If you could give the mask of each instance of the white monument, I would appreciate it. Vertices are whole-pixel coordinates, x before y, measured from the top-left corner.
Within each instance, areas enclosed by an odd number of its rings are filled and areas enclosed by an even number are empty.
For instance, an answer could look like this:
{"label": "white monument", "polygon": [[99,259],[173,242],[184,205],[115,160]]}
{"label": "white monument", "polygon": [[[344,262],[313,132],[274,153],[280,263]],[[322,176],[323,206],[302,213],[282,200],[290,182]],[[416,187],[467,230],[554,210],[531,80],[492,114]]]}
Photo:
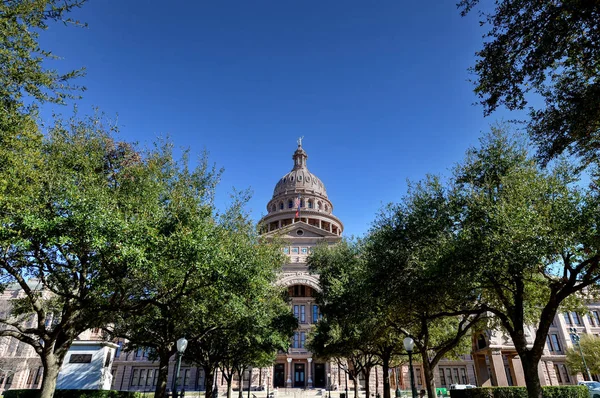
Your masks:
{"label": "white monument", "polygon": [[56,389],[76,389],[107,390],[111,389],[112,379],[111,369],[117,346],[115,343],[100,341],[75,341],[72,344],[66,356],[58,377]]}

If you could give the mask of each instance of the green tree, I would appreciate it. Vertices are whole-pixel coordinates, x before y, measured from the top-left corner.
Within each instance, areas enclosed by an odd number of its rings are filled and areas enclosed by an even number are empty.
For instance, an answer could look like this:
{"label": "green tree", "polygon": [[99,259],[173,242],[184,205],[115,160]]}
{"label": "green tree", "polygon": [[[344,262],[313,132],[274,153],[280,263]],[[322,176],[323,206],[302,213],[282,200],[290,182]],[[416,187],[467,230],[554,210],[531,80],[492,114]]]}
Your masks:
{"label": "green tree", "polygon": [[389,309],[388,322],[394,327],[396,335],[412,337],[415,343],[415,351],[421,358],[428,396],[435,396],[434,369],[441,359],[468,353],[470,348],[467,336],[472,327],[478,324],[484,312],[469,280],[463,277],[449,278],[445,271],[451,254],[454,250],[457,238],[457,222],[460,218],[461,208],[437,177],[430,177],[424,181],[411,185],[408,193],[398,204],[388,205],[377,218],[367,238],[365,254],[371,275],[372,289],[380,295]]}
{"label": "green tree", "polygon": [[365,388],[367,397],[370,393],[370,374],[375,365],[382,365],[384,372],[384,398],[389,398],[389,366],[396,358],[401,342],[388,322],[388,313],[390,308],[382,305],[381,297],[376,294],[378,288],[372,285],[371,270],[364,254],[364,242],[343,241],[333,247],[319,246],[309,258],[310,271],[318,274],[321,291],[316,297],[323,317],[317,324],[309,339],[309,349],[322,358],[336,361],[354,382],[355,394],[359,393],[359,373],[365,376]]}
{"label": "green tree", "polygon": [[220,278],[217,292],[209,300],[219,302],[219,308],[208,313],[218,317],[214,328],[202,338],[192,339],[186,352],[188,360],[197,363],[205,369],[206,398],[212,397],[215,370],[219,368],[225,369],[229,388],[235,370],[241,376],[245,368],[252,366],[264,366],[273,362],[275,352],[279,349],[286,349],[297,322],[290,312],[281,288],[275,285],[277,274],[285,259],[277,242],[261,240],[254,225],[243,210],[243,204],[248,202],[248,197],[243,195],[236,199],[230,209],[219,218],[219,229],[221,233],[218,246],[218,255],[214,271]]}
{"label": "green tree", "polygon": [[[0,260],[0,281],[3,285],[17,283],[25,296],[12,302],[11,312],[0,320],[4,327],[0,335],[12,337],[32,346],[41,359],[44,369],[41,397],[49,398],[53,395],[59,369],[73,340],[86,329],[107,325],[119,312],[140,310],[151,301],[160,299],[162,293],[146,289],[148,282],[161,279],[168,264],[157,260],[167,253],[164,244],[174,244],[168,250],[194,250],[194,231],[187,229],[182,219],[196,216],[196,211],[210,213],[204,202],[212,195],[214,178],[210,171],[201,167],[192,171],[174,161],[169,144],[143,154],[127,143],[114,142],[109,129],[97,117],[83,120],[59,121],[50,131],[38,151],[32,151],[24,162],[37,165],[26,181],[11,181],[12,185],[27,184],[26,197],[16,191],[8,191],[4,203],[15,204],[2,209],[3,222],[0,226],[0,245],[3,254]],[[24,204],[17,204],[23,198]]]}
{"label": "green tree", "polygon": [[[526,124],[527,130],[539,148],[538,155],[546,162],[566,150],[583,158],[586,163],[599,161],[600,151],[600,32],[597,22],[600,18],[600,8],[596,2],[579,0],[571,1],[496,0],[491,12],[480,11],[483,19],[481,24],[489,27],[483,47],[477,54],[478,58],[472,70],[476,76],[475,91],[481,101],[486,115],[492,114],[500,105],[512,110],[528,108],[530,117]],[[475,7],[481,0],[460,0],[458,5],[464,15]]]}
{"label": "green tree", "polygon": [[[593,335],[584,334],[579,341],[585,360],[591,374],[600,374],[600,338]],[[566,362],[571,374],[581,373],[586,375],[586,370],[578,347],[568,347],[566,354]]]}
{"label": "green tree", "polygon": [[[481,140],[481,147],[469,149],[466,160],[456,169],[456,187],[463,209],[456,253],[451,258],[447,271],[447,278],[467,278],[475,283],[485,308],[509,334],[522,361],[529,397],[538,398],[542,394],[537,370],[551,323],[559,307],[583,289],[595,289],[600,278],[598,235],[597,227],[600,214],[597,193],[578,187],[576,176],[569,165],[562,163],[550,170],[541,170],[527,152],[524,145],[514,139],[502,128],[496,128]],[[527,326],[537,324],[532,342],[527,340]]]}

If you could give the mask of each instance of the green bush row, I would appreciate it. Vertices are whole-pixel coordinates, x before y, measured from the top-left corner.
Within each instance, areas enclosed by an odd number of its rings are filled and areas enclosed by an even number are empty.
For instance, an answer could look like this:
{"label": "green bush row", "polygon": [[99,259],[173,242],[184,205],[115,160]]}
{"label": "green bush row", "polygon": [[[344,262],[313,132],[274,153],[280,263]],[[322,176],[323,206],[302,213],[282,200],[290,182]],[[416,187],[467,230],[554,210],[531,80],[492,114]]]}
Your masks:
{"label": "green bush row", "polygon": [[[528,398],[526,387],[481,387],[477,388],[464,390],[451,390],[449,395],[453,398]],[[587,387],[583,386],[543,386],[542,389],[544,398],[589,398],[589,393]]]}
{"label": "green bush row", "polygon": [[[55,390],[54,398],[140,398],[141,394],[137,392],[109,390],[68,390]],[[11,390],[4,391],[3,396],[5,398],[39,398],[41,391],[40,389],[13,389]]]}

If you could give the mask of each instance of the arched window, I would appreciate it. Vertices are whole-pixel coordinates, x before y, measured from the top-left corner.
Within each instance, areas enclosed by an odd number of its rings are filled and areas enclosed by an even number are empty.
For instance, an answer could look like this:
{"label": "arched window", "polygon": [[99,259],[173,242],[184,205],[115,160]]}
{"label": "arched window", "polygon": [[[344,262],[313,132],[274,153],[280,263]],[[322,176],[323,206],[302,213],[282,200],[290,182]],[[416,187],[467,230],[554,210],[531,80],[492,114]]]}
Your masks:
{"label": "arched window", "polygon": [[312,200],[308,200],[307,202],[307,206],[310,210],[311,209],[313,208],[313,204]]}
{"label": "arched window", "polygon": [[329,210],[328,205],[325,205],[324,208],[324,209],[327,213]]}
{"label": "arched window", "polygon": [[288,208],[291,208],[289,209],[293,208],[293,202],[294,201],[290,200],[288,202]]}
{"label": "arched window", "polygon": [[301,198],[300,207],[304,208],[305,207],[305,203],[303,199],[302,200]]}
{"label": "arched window", "polygon": [[284,209],[284,203],[282,202],[280,202],[280,207],[279,205],[281,211],[282,210]]}
{"label": "arched window", "polygon": [[485,338],[482,333],[478,336],[477,343],[477,347],[478,349],[482,349],[486,347],[487,345]]}
{"label": "arched window", "polygon": [[320,201],[317,203],[317,209],[320,210],[321,210],[321,207],[322,205]]}

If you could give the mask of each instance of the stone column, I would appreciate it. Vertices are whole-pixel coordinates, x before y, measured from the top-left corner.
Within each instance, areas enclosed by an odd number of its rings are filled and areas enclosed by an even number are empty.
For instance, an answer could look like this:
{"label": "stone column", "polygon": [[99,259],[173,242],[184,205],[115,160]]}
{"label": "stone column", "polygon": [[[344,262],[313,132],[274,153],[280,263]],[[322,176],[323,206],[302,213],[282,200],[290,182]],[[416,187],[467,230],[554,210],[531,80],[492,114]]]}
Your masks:
{"label": "stone column", "polygon": [[292,358],[287,358],[288,368],[288,378],[286,382],[286,387],[292,387]]}
{"label": "stone column", "polygon": [[312,372],[312,358],[307,358],[308,363],[307,368],[307,372],[308,388],[312,388],[313,387]]}
{"label": "stone column", "polygon": [[526,386],[525,382],[524,373],[522,365],[519,355],[512,357],[511,361],[515,379],[514,382],[516,386]]}
{"label": "stone column", "polygon": [[474,356],[476,369],[477,382],[483,387],[488,387],[492,386],[491,377],[488,371],[488,368],[486,362],[486,354],[482,353],[483,354],[478,354]]}
{"label": "stone column", "polygon": [[499,349],[492,351],[491,359],[492,371],[495,377],[496,382],[498,386],[508,386],[508,380],[506,374],[502,353]]}

